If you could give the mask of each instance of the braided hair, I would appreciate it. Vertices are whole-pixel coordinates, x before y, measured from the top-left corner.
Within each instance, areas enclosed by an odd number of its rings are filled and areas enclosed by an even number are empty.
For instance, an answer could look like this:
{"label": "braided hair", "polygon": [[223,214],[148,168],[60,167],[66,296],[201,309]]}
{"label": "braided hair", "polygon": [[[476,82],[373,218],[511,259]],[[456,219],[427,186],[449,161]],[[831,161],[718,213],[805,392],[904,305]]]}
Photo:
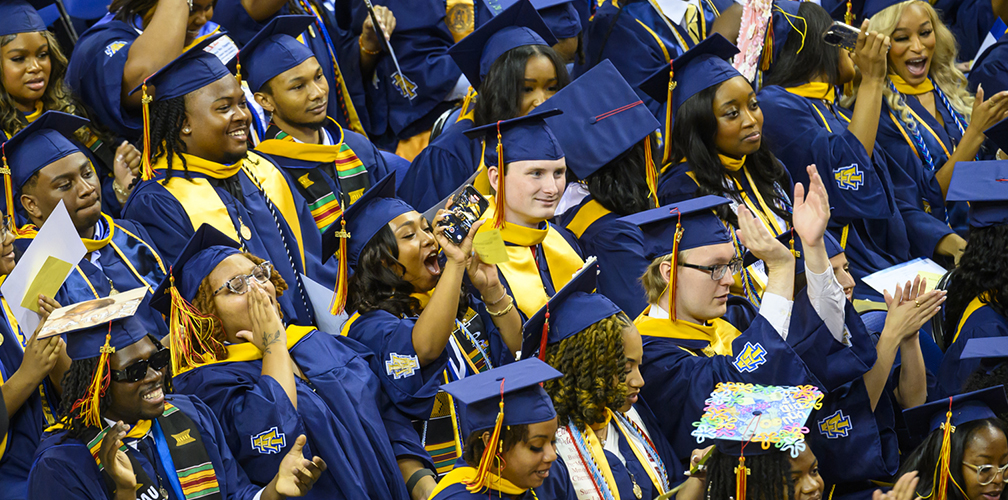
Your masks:
{"label": "braided hair", "polygon": [[153,149],[151,153],[151,162],[163,156],[167,156],[167,178],[171,179],[173,170],[172,165],[173,157],[177,157],[181,160],[183,173],[189,178],[188,170],[185,158],[180,155],[187,152],[186,144],[179,139],[186,114],[185,105],[185,95],[161,101],[155,101],[151,103],[150,112],[150,143]]}
{"label": "braided hair", "polygon": [[[746,497],[761,500],[793,498],[794,484],[791,475],[791,468],[788,454],[775,450],[767,454],[750,456],[745,457],[745,466],[751,470],[747,480]],[[707,485],[703,499],[708,500],[724,500],[735,496],[735,469],[739,464],[739,458],[722,452],[716,448],[707,463]],[[751,445],[759,446],[758,442]]]}

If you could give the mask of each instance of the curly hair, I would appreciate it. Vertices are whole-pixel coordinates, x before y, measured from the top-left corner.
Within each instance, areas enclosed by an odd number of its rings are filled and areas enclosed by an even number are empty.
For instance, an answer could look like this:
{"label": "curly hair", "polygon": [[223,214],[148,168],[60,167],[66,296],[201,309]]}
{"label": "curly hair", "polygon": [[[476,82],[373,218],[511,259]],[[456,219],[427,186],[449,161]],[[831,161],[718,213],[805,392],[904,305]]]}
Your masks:
{"label": "curly hair", "polygon": [[[973,373],[970,376],[963,385],[962,392],[965,393],[972,392],[1000,385],[1008,385],[1008,363],[1001,362],[989,370],[983,365]],[[1008,414],[999,415],[1003,420]]]}
{"label": "curly hair", "polygon": [[[918,0],[907,0],[884,9],[870,18],[868,29],[884,35],[892,35],[904,13],[910,6],[917,5],[924,9],[931,22],[936,42],[929,73],[935,84],[946,96],[954,109],[968,121],[970,120],[974,98],[967,89],[967,78],[956,66],[958,46],[954,35],[944,23],[940,15],[929,3]],[[883,89],[883,97],[891,109],[896,113],[907,127],[916,127],[916,121],[911,114],[901,94],[886,86]]]}
{"label": "curly hair", "polygon": [[[486,430],[472,432],[464,442],[465,444],[462,457],[469,466],[478,467],[481,458],[485,450],[486,446],[483,441],[482,435]],[[502,452],[506,452],[510,450],[519,443],[527,440],[529,436],[529,431],[528,424],[517,425],[504,427],[501,432]]]}
{"label": "curly hair", "polygon": [[[918,495],[928,498],[935,488],[936,470],[939,466],[943,439],[943,432],[941,428],[931,432],[924,441],[908,456],[904,460],[895,477],[900,477],[908,472],[917,471],[919,479],[917,490]],[[965,484],[961,466],[966,448],[970,443],[977,432],[984,429],[998,430],[1004,434],[1008,435],[1008,426],[997,417],[973,421],[957,425],[951,435],[949,460],[951,477],[959,485]],[[946,493],[946,499],[951,500],[967,500],[954,484],[949,484]]]}
{"label": "curly hair", "polygon": [[167,177],[171,179],[174,169],[172,165],[174,156],[181,160],[183,173],[189,178],[188,168],[185,158],[180,154],[188,152],[186,145],[180,138],[183,123],[186,116],[185,101],[185,95],[161,101],[155,101],[150,104],[149,126],[150,142],[152,146],[151,163],[162,156],[166,156],[167,162]]}
{"label": "curly hair", "polygon": [[[640,141],[618,157],[609,162],[594,173],[585,179],[588,189],[594,199],[607,209],[621,216],[631,215],[654,207],[649,202],[650,195],[646,179],[647,157],[647,146],[650,141],[653,156],[658,150],[653,134]],[[572,168],[568,170],[569,174],[573,172]]]}
{"label": "curly hair", "polygon": [[[684,101],[676,116],[671,133],[672,149],[671,165],[688,161],[698,187],[699,195],[711,195],[739,197],[743,191],[726,186],[725,180],[729,172],[719,159],[715,141],[718,128],[717,119],[713,112],[713,105],[716,93],[722,84],[718,84],[701,91]],[[768,203],[771,211],[785,221],[791,222],[791,200],[779,186],[787,184],[787,175],[783,166],[771,152],[767,140],[762,140],[758,151],[745,157],[745,167],[752,174],[753,186]],[[737,217],[727,204],[716,209],[720,218],[737,227]],[[663,177],[671,176],[672,168],[663,173]]]}
{"label": "curly hair", "polygon": [[[745,466],[750,469],[746,487],[746,497],[761,500],[789,499],[794,498],[794,483],[791,477],[791,469],[789,457],[785,452],[775,450],[763,455],[746,456]],[[703,499],[708,500],[724,500],[735,496],[735,469],[739,464],[739,457],[726,454],[716,448],[707,463],[707,476],[706,489]]]}
{"label": "curly hair", "polygon": [[[209,322],[212,333],[212,337],[220,343],[212,354],[219,360],[227,359],[227,352],[222,346],[227,340],[214,300],[214,288],[211,283],[208,275],[201,282],[192,302],[193,307],[204,315],[203,319]],[[271,274],[270,279],[278,298],[289,287],[278,272],[274,270]],[[256,265],[266,262],[266,260],[247,252],[240,254]],[[200,343],[194,342],[193,346],[198,355],[210,354],[200,350]]]}
{"label": "curly hair", "polygon": [[605,421],[607,408],[615,410],[625,405],[628,388],[626,381],[626,360],[621,332],[631,324],[624,314],[619,313],[598,321],[582,331],[563,340],[554,348],[548,349],[545,362],[565,374],[560,378],[545,382],[543,386],[553,401],[561,426],[570,420],[580,429]]}
{"label": "curly hair", "polygon": [[949,283],[944,327],[947,335],[954,335],[963,314],[969,303],[976,297],[1003,316],[1008,312],[1005,301],[1008,297],[1008,224],[982,228],[970,228],[969,241],[958,266]]}
{"label": "curly hair", "polygon": [[515,118],[521,115],[521,97],[525,89],[524,76],[528,59],[538,55],[544,56],[550,60],[556,72],[557,87],[561,89],[570,83],[570,76],[562,59],[551,47],[543,45],[526,45],[511,49],[500,56],[490,67],[487,75],[480,84],[474,112],[474,122],[477,127],[498,121]]}

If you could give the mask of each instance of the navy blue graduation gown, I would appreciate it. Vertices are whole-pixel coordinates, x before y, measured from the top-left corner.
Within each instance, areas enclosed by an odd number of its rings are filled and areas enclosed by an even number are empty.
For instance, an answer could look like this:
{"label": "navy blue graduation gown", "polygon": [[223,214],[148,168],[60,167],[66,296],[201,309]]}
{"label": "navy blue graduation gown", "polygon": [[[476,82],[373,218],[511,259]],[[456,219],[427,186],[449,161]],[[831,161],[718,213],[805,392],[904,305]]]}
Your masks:
{"label": "navy blue graduation gown", "polygon": [[959,321],[957,331],[954,336],[952,344],[947,348],[937,374],[938,384],[938,397],[946,397],[961,393],[964,385],[969,378],[982,364],[980,359],[959,359],[968,340],[972,338],[979,338],[1008,336],[1008,320],[989,305],[985,304],[978,299],[974,299],[966,309]]}
{"label": "navy blue graduation gown", "polygon": [[977,57],[972,68],[968,74],[969,90],[975,93],[978,87],[983,85],[985,96],[991,96],[998,92],[1008,89],[1008,33],[1001,36],[995,44],[987,48],[984,53]]}
{"label": "navy blue graduation gown", "polygon": [[[47,434],[36,453],[29,480],[29,497],[41,499],[71,498],[82,500],[111,500],[115,497],[109,495],[106,482],[87,446],[77,438],[64,441],[65,431]],[[251,484],[226,445],[224,434],[218,420],[208,407],[196,398],[177,394],[165,396],[166,402],[171,403],[191,419],[202,440],[215,471],[222,499],[253,499],[262,489]],[[141,466],[150,478],[166,477],[167,473],[163,468],[160,461],[155,465],[142,453],[130,449],[131,454]],[[269,474],[276,475],[276,467]],[[164,488],[171,491],[171,487],[165,484]],[[305,455],[310,457],[306,448]]]}
{"label": "navy blue graduation gown", "polygon": [[639,279],[645,272],[651,261],[645,257],[642,231],[635,225],[619,221],[620,216],[606,209],[589,195],[577,206],[567,211],[560,217],[559,224],[565,227],[576,237],[584,255],[594,255],[599,261],[599,270],[597,291],[611,300],[630,317],[637,317],[647,305],[647,297]]}
{"label": "navy blue graduation gown", "polygon": [[[7,438],[6,450],[0,458],[0,491],[3,497],[9,499],[38,498],[27,494],[28,478],[35,450],[42,439],[43,430],[55,422],[54,413],[61,402],[47,376],[40,385],[11,418]],[[14,327],[5,312],[0,314],[0,368],[3,372],[3,380],[8,380],[20,367],[24,358],[23,348],[31,334]]]}
{"label": "navy blue graduation gown", "polygon": [[[243,170],[234,175],[240,183],[243,199],[237,201],[219,181],[199,173],[190,173],[191,178],[199,183],[190,188],[180,172],[175,172],[171,181],[182,193],[201,188],[212,197],[215,193],[227,213],[227,220],[217,221],[223,226],[218,228],[226,234],[240,234],[239,228],[242,223],[250,230],[251,238],[242,242],[247,251],[269,261],[288,285],[288,290],[277,298],[283,312],[285,323],[309,325],[314,321],[314,314],[306,295],[302,295],[298,273],[303,273],[321,283],[335,283],[334,272],[321,264],[321,237],[305,201],[293,188],[291,192],[300,228],[301,239],[296,238],[287,220],[279,213],[274,216],[267,203],[267,199]],[[154,179],[140,183],[133,191],[124,209],[125,217],[143,225],[165,262],[173,262],[196,230],[192,219],[205,216],[219,200],[203,199],[200,205],[184,206],[162,183],[166,178],[165,170],[159,170]],[[330,260],[329,267],[335,268],[336,262]],[[176,166],[181,162],[176,158]],[[302,248],[305,258],[301,258]]]}
{"label": "navy blue graduation gown", "polygon": [[[806,165],[815,164],[824,181],[832,207],[829,229],[843,245],[851,266],[850,270],[858,283],[854,294],[859,298],[878,298],[878,294],[862,283],[864,276],[906,261],[915,256],[931,256],[940,236],[923,232],[915,233],[912,242],[908,236],[908,225],[902,209],[912,207],[902,202],[904,194],[894,187],[884,152],[877,145],[870,157],[855,136],[846,129],[850,113],[835,105],[830,109],[820,100],[795,95],[778,86],[769,86],[760,89],[761,105],[764,115],[764,139],[770,141],[774,153],[788,169],[795,182],[808,183]],[[930,215],[921,212],[915,217],[932,219]]]}
{"label": "navy blue graduation gown", "polygon": [[[315,15],[317,21],[299,37],[313,53],[322,68],[330,89],[327,113],[342,126],[363,133],[368,130],[369,122],[365,100],[364,81],[360,71],[360,56],[357,38],[347,27],[341,26],[327,10],[316,7],[310,13],[302,1],[298,1],[302,14]],[[225,28],[238,46],[243,46],[276,16],[293,14],[286,3],[272,16],[259,22],[251,18],[240,0],[219,0],[215,6],[213,20]],[[326,28],[324,33],[320,26]]]}
{"label": "navy blue graduation gown", "polygon": [[463,133],[473,127],[473,121],[466,118],[451,125],[414,158],[397,191],[397,195],[418,210],[425,210],[433,206],[449,195],[468,178],[479,169],[482,157],[482,141],[470,139]]}
{"label": "navy blue graduation gown", "polygon": [[946,25],[955,37],[959,49],[957,61],[970,61],[975,57],[985,37],[993,27],[996,17],[990,0],[938,0],[931,5],[938,11]]}
{"label": "navy blue graduation gown", "polygon": [[[292,327],[288,332],[291,357],[307,379],[296,378],[297,408],[292,404],[281,386],[271,377],[263,377],[261,356],[251,360],[224,360],[192,369],[175,376],[173,382],[177,392],[198,396],[223,420],[226,442],[253,483],[263,485],[271,481],[287,450],[271,453],[255,447],[254,438],[274,430],[285,437],[287,447],[301,434],[306,434],[305,456],[317,455],[326,460],[328,467],[306,498],[370,498],[409,499],[395,457],[412,456],[428,463],[410,422],[389,405],[375,374],[379,362],[358,342],[311,329],[299,339],[292,337]],[[258,353],[253,345],[241,344],[229,348],[250,349]]]}

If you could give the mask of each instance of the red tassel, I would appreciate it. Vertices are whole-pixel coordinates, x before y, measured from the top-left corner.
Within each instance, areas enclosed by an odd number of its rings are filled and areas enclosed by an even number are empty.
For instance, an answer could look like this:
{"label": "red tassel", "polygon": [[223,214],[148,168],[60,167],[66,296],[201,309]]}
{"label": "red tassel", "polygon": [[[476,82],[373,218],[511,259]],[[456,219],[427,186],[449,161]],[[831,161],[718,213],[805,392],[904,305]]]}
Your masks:
{"label": "red tassel", "polygon": [[334,288],[334,294],[330,306],[330,312],[334,315],[339,315],[344,311],[348,295],[348,272],[347,241],[350,237],[350,233],[346,232],[346,221],[344,216],[341,221],[341,230],[334,235],[339,239],[339,248],[337,258],[339,258],[337,282]]}
{"label": "red tassel", "polygon": [[541,361],[545,361],[545,352],[548,340],[549,323],[549,319],[550,315],[547,302],[547,308],[544,321],[539,350],[538,357]]}
{"label": "red tassel", "polygon": [[751,473],[750,469],[745,466],[745,458],[740,455],[739,464],[735,469],[736,477],[736,489],[735,500],[746,500],[747,476]]}

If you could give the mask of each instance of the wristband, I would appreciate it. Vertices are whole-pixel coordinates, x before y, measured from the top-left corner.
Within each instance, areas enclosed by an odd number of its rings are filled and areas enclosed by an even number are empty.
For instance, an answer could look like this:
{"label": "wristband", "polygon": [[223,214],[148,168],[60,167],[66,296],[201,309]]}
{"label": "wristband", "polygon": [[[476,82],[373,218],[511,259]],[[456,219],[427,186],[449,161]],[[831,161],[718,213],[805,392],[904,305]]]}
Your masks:
{"label": "wristband", "polygon": [[429,469],[423,468],[418,470],[411,475],[409,479],[406,483],[406,488],[408,493],[412,496],[412,491],[418,482],[425,477],[431,476],[431,477],[435,476],[435,473]]}

